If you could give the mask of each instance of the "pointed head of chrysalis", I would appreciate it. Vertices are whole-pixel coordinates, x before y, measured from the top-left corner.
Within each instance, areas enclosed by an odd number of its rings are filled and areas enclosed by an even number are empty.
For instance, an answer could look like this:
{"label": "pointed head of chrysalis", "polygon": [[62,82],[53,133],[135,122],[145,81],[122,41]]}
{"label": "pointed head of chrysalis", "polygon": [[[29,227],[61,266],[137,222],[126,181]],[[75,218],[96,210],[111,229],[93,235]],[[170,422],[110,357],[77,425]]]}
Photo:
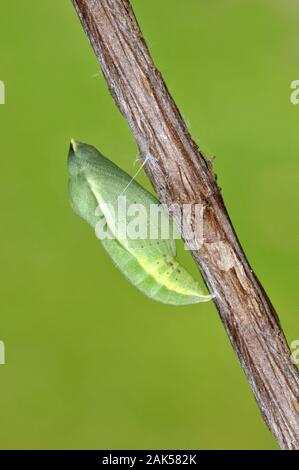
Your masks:
{"label": "pointed head of chrysalis", "polygon": [[79,173],[83,173],[86,171],[93,171],[100,175],[102,169],[103,172],[107,171],[107,167],[109,167],[114,164],[101,154],[95,147],[76,141],[72,138],[70,145],[68,161],[68,171],[70,177],[77,175]]}

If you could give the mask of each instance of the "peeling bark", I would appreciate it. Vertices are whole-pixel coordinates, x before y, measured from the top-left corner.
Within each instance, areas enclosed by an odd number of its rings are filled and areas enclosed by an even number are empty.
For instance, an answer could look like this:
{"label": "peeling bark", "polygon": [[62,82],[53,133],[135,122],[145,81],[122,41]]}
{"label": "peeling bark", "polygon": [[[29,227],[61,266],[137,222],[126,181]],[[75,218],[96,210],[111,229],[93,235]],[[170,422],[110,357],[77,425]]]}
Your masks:
{"label": "peeling bark", "polygon": [[190,203],[204,205],[204,242],[199,250],[191,252],[210,290],[215,296],[214,300],[223,324],[244,370],[265,421],[283,449],[299,449],[299,377],[297,368],[292,362],[289,348],[274,308],[250,266],[238,240],[225,207],[212,167],[191,137],[185,123],[149,53],[131,6],[128,0],[72,0],[99,62],[113,98],[129,125],[139,147],[141,160],[145,162],[145,169],[162,203],[168,205]]}

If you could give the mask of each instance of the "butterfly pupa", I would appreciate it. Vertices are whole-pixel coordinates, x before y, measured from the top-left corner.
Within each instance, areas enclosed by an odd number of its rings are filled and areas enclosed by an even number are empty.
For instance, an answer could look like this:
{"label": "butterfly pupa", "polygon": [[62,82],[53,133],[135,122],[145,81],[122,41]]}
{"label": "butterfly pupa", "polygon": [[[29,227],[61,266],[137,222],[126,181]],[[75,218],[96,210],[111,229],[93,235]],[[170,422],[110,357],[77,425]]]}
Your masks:
{"label": "butterfly pupa", "polygon": [[[157,227],[152,227],[152,220],[149,216],[152,205],[160,206],[159,201],[134,180],[125,172],[105,157],[96,149],[89,145],[73,141],[71,143],[68,161],[69,187],[70,202],[74,211],[96,230],[98,224],[105,228],[107,237],[101,237],[101,243],[115,264],[131,283],[147,296],[154,300],[167,304],[182,305],[208,301],[214,296],[204,294],[197,282],[176,259],[176,244],[173,238],[164,239],[161,233],[159,222]],[[124,194],[127,206],[139,204],[143,207],[144,225],[148,229],[156,228],[156,239],[131,238],[126,236],[119,236],[119,228],[115,222],[117,211],[119,211],[119,197]],[[171,223],[167,214],[161,213],[159,221]],[[122,219],[122,224],[126,226],[130,223],[130,216],[126,215]]]}

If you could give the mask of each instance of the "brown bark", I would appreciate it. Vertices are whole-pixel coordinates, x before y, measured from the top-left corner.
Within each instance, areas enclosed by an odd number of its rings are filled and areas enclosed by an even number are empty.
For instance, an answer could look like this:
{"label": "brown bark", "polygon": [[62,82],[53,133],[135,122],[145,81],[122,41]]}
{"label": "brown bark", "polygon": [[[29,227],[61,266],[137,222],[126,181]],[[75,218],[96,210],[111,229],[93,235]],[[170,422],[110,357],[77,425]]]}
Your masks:
{"label": "brown bark", "polygon": [[204,205],[204,244],[193,255],[209,289],[215,294],[215,303],[222,321],[247,377],[265,421],[283,449],[299,449],[299,377],[297,367],[292,363],[290,352],[273,306],[251,268],[236,236],[224,204],[212,167],[190,136],[185,123],[150,55],[128,0],[72,0],[98,59],[114,100],[128,123],[139,147],[141,160],[146,160],[145,169],[161,201],[169,206],[174,203],[198,203]]}

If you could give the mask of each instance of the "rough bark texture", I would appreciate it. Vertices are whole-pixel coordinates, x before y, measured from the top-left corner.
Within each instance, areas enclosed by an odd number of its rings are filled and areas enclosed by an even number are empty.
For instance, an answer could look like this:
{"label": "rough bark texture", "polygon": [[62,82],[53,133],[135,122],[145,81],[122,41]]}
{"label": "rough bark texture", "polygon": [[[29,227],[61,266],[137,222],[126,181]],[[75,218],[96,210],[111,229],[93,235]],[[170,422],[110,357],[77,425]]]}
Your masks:
{"label": "rough bark texture", "polygon": [[128,0],[72,0],[87,35],[91,42],[114,100],[128,123],[138,144],[142,161],[146,160],[145,169],[161,201],[169,206],[174,203],[198,203],[204,205],[204,244],[193,255],[211,292],[215,293],[215,303],[222,321],[244,370],[266,423],[283,449],[299,449],[299,381],[298,370],[291,360],[290,352],[273,306],[252,270],[238,241],[227,212],[211,166],[190,136],[185,123],[150,55]]}

